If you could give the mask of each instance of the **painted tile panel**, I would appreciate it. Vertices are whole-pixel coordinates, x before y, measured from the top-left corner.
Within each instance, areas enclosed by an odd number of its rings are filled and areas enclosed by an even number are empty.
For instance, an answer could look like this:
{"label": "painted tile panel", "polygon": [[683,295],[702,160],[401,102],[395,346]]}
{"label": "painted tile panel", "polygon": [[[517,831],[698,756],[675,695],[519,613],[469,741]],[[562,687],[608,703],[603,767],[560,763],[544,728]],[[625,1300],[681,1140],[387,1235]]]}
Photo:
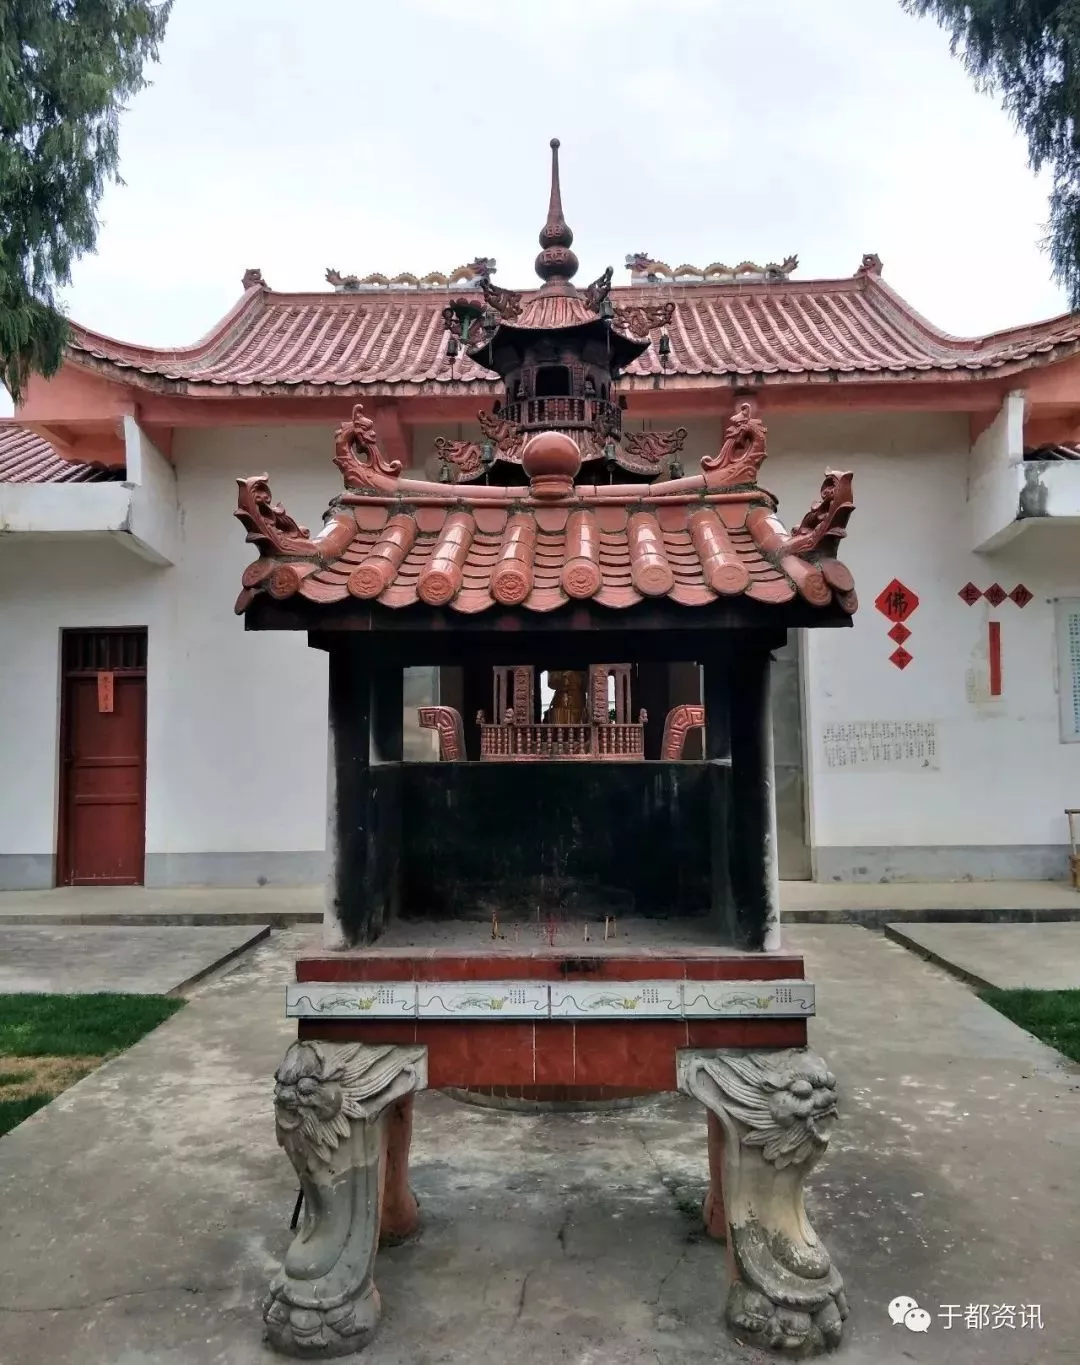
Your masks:
{"label": "painted tile panel", "polygon": [[305,1019],[534,1020],[659,1020],[755,1018],[807,1018],[815,1013],[814,985],[801,980],[744,981],[722,980],[677,981],[671,980],[549,983],[521,979],[509,981],[470,980],[411,982],[333,982],[289,984],[286,989],[286,1016]]}
{"label": "painted tile panel", "polygon": [[412,983],[293,983],[286,986],[286,1016],[300,1018],[414,1018],[416,1013],[416,986]]}
{"label": "painted tile panel", "polygon": [[417,984],[418,1015],[419,1019],[496,1019],[513,1018],[546,1019],[548,1015],[548,987],[546,983],[533,981],[469,981],[465,982],[421,982]]}
{"label": "painted tile panel", "polygon": [[714,981],[683,983],[683,1008],[686,1018],[760,1016],[771,1017],[809,1017],[815,1013],[815,989],[812,984],[799,980],[786,982],[749,982],[737,983]]}
{"label": "painted tile panel", "polygon": [[626,1017],[680,1019],[682,1015],[682,983],[675,980],[656,980],[606,984],[577,982],[551,986],[551,1018],[595,1018],[614,1019]]}

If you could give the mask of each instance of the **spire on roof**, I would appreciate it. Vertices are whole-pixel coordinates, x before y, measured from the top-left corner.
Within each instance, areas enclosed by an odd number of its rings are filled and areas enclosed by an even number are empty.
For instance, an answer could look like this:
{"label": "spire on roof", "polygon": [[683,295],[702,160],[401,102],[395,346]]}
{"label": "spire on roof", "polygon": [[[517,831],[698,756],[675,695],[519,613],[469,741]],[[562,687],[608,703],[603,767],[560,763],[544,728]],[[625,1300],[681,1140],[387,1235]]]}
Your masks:
{"label": "spire on roof", "polygon": [[579,263],[575,253],[571,249],[574,234],[566,223],[563,213],[558,161],[559,139],[553,138],[550,144],[552,154],[551,187],[547,220],[539,235],[539,242],[542,248],[535,261],[536,272],[546,283],[554,280],[569,281],[577,271]]}

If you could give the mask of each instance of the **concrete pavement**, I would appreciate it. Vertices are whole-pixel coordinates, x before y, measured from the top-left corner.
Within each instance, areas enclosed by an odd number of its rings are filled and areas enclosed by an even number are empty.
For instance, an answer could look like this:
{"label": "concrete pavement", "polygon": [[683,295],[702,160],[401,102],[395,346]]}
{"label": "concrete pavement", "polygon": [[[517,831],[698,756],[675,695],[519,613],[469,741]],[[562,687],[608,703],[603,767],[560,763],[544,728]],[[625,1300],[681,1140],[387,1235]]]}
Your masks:
{"label": "concrete pavement", "polygon": [[317,886],[298,888],[203,888],[89,887],[0,892],[0,924],[59,924],[126,925],[146,923],[183,926],[237,924],[283,925],[308,922],[321,923],[323,908],[323,887]]}
{"label": "concrete pavement", "polygon": [[[322,922],[323,886],[295,888],[216,888],[70,887],[31,891],[0,892],[0,923],[116,924],[153,923],[170,925],[267,924],[283,927],[294,924]],[[956,919],[999,920],[1080,920],[1080,892],[1065,883],[992,881],[943,883],[780,883],[783,920],[790,923],[832,923],[855,922],[880,927],[891,920]]]}
{"label": "concrete pavement", "polygon": [[13,925],[0,920],[0,992],[78,993],[107,991],[153,994],[178,993],[269,935],[268,925],[186,928],[154,926],[127,928],[97,926]]}
{"label": "concrete pavement", "polygon": [[884,930],[887,936],[977,987],[1018,988],[1027,987],[1053,990],[1080,989],[1080,922],[1027,924],[888,924]]}
{"label": "concrete pavement", "polygon": [[[1073,1358],[1080,1333],[1080,1301],[1075,1292],[1075,1234],[1080,1221],[1080,1072],[981,1003],[967,988],[883,937],[858,927],[791,929],[788,943],[806,953],[821,1012],[811,1036],[841,1080],[842,1119],[828,1156],[810,1179],[810,1214],[845,1277],[852,1307],[851,1337],[837,1364],[1048,1365]],[[286,1245],[296,1180],[273,1138],[270,1076],[293,1031],[281,1015],[294,947],[308,934],[277,933],[232,969],[197,988],[185,1010],[0,1141],[0,1361],[19,1365],[268,1365],[274,1358],[260,1344],[259,1301]],[[363,1358],[373,1365],[499,1365],[526,1357],[532,1365],[760,1365],[761,1355],[732,1347],[720,1326],[725,1277],[723,1248],[701,1237],[698,1209],[706,1184],[705,1124],[700,1110],[686,1098],[662,1097],[634,1110],[592,1115],[509,1115],[462,1106],[439,1094],[418,1099],[412,1175],[427,1221],[419,1242],[381,1253],[376,1274],[386,1311],[381,1335]],[[939,1313],[947,1304],[1039,1304],[1044,1329],[945,1329]],[[913,1296],[935,1316],[925,1336],[890,1325],[885,1305],[900,1294]]]}

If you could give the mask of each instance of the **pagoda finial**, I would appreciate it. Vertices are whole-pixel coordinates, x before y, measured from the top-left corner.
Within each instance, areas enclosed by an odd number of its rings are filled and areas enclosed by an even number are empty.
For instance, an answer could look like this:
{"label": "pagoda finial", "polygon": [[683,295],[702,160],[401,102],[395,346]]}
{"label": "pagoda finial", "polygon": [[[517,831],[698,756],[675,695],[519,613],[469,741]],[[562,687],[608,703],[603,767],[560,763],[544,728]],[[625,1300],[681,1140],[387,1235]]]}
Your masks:
{"label": "pagoda finial", "polygon": [[553,138],[550,143],[552,155],[551,172],[551,185],[547,220],[539,235],[539,242],[542,248],[535,262],[536,273],[546,281],[556,278],[564,280],[570,280],[578,268],[578,259],[571,249],[574,234],[565,221],[562,205],[558,155],[560,143],[558,138]]}

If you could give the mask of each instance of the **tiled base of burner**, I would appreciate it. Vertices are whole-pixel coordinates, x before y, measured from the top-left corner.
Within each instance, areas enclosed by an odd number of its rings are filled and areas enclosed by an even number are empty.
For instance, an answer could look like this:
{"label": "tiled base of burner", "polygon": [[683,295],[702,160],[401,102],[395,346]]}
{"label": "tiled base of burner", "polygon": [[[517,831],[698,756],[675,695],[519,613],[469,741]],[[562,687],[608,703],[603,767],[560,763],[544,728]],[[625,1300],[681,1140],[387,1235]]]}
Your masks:
{"label": "tiled base of burner", "polygon": [[618,926],[619,938],[607,942],[524,939],[494,940],[476,924],[395,925],[375,946],[300,957],[287,996],[302,1039],[427,1046],[432,1086],[607,1086],[665,1091],[675,1088],[675,1052],[684,1048],[777,1048],[806,1046],[806,1018],[813,1014],[814,998],[800,954],[742,952],[710,945],[696,924],[688,934],[686,921],[648,925],[650,942],[640,920]]}
{"label": "tiled base of burner", "polygon": [[789,1048],[806,1046],[807,1030],[805,1019],[742,1019],[676,1022],[643,1020],[528,1023],[524,1022],[389,1020],[301,1020],[297,1021],[299,1039],[378,1044],[422,1044],[428,1048],[429,1085],[433,1088],[481,1086],[606,1086],[662,1092],[676,1090],[676,1051],[686,1048]]}
{"label": "tiled base of burner", "polygon": [[553,983],[542,980],[435,980],[349,983],[306,981],[287,986],[286,1013],[291,1017],[311,1019],[390,1019],[415,1018],[420,1020],[523,1019],[528,1020],[585,1019],[704,1019],[749,1017],[804,1018],[814,1015],[814,985],[801,980],[723,980],[670,978],[609,983],[582,980]]}

